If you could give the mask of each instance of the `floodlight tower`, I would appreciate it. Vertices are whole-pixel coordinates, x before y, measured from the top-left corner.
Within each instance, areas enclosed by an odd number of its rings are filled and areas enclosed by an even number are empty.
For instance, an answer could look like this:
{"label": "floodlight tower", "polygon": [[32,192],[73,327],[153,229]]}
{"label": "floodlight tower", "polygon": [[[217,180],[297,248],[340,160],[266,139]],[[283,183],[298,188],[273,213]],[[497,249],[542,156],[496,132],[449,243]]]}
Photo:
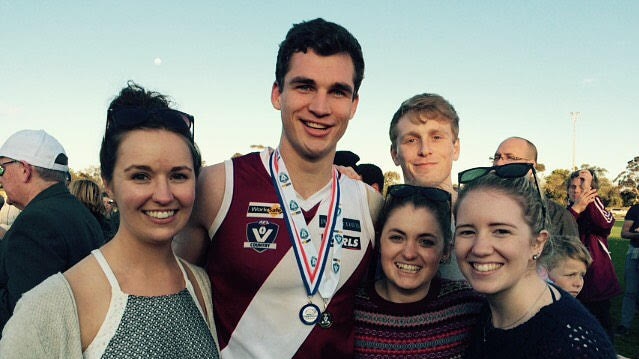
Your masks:
{"label": "floodlight tower", "polygon": [[576,123],[580,114],[580,112],[570,112],[571,117],[573,126],[573,130],[572,155],[572,169],[575,170],[576,168],[576,162],[575,158],[576,154]]}

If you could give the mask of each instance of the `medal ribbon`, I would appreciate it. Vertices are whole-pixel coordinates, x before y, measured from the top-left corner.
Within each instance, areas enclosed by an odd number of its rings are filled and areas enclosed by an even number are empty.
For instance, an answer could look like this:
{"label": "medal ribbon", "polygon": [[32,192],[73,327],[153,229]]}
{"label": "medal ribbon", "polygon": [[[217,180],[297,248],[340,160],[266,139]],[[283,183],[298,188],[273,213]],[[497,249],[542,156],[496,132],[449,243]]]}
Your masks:
{"label": "medal ribbon", "polygon": [[[318,251],[311,240],[311,235],[303,215],[302,210],[296,200],[297,196],[278,148],[271,154],[269,162],[270,172],[289,230],[290,237],[295,253],[302,280],[309,296],[314,295],[318,290],[323,298],[331,298],[338,284],[341,265],[341,254],[343,241],[341,211],[339,207],[340,195],[340,189],[337,170],[333,167],[330,202],[328,207],[327,220]],[[331,267],[325,274],[325,269],[331,248],[333,248],[333,258]]]}

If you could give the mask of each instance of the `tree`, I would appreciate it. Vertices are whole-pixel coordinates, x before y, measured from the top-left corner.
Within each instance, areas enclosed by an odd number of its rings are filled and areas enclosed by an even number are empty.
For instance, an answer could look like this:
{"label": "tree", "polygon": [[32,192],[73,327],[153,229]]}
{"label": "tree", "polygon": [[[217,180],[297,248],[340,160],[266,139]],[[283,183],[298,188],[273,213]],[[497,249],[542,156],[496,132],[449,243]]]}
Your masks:
{"label": "tree", "polygon": [[636,195],[639,195],[639,155],[628,162],[626,169],[619,174],[614,180],[620,188],[620,192],[628,191],[632,192]]}
{"label": "tree", "polygon": [[617,207],[622,206],[623,202],[622,198],[620,194],[619,188],[613,185],[609,179],[605,177],[599,177],[599,185],[598,194],[602,201],[606,207]]}
{"label": "tree", "polygon": [[79,179],[89,179],[93,181],[98,184],[102,189],[103,183],[102,181],[100,168],[96,166],[91,166],[83,170],[77,171],[70,169],[69,170],[72,180]]}
{"label": "tree", "polygon": [[570,171],[566,169],[557,169],[552,171],[550,175],[544,177],[545,183],[543,191],[545,197],[553,200],[563,205],[567,205],[567,191],[566,186],[567,180],[570,175]]}
{"label": "tree", "polygon": [[621,189],[620,194],[622,200],[623,206],[627,207],[632,206],[635,202],[638,196],[635,192],[636,191],[628,190],[622,190]]}

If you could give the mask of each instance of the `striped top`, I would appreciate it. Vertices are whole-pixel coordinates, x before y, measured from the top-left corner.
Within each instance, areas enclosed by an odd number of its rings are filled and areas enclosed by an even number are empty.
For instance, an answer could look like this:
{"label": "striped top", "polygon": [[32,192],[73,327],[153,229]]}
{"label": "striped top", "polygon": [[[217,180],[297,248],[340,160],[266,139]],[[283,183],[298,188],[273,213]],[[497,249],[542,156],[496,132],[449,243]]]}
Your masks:
{"label": "striped top", "polygon": [[355,358],[461,358],[470,341],[470,334],[477,322],[484,299],[481,295],[473,291],[468,282],[434,278],[427,296],[418,302],[410,303],[392,303],[380,297],[376,292],[373,285],[360,289],[356,297],[355,310]]}

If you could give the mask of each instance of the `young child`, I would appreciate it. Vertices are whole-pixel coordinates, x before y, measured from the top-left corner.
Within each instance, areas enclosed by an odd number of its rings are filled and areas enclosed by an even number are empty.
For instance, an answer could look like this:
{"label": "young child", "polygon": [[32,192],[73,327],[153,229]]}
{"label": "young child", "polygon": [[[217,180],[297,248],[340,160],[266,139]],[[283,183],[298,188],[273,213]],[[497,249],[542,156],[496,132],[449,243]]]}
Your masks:
{"label": "young child", "polygon": [[592,261],[591,255],[577,236],[556,236],[551,244],[544,248],[544,253],[540,258],[539,267],[539,271],[542,277],[560,287],[575,297],[577,296],[583,287],[585,274]]}

